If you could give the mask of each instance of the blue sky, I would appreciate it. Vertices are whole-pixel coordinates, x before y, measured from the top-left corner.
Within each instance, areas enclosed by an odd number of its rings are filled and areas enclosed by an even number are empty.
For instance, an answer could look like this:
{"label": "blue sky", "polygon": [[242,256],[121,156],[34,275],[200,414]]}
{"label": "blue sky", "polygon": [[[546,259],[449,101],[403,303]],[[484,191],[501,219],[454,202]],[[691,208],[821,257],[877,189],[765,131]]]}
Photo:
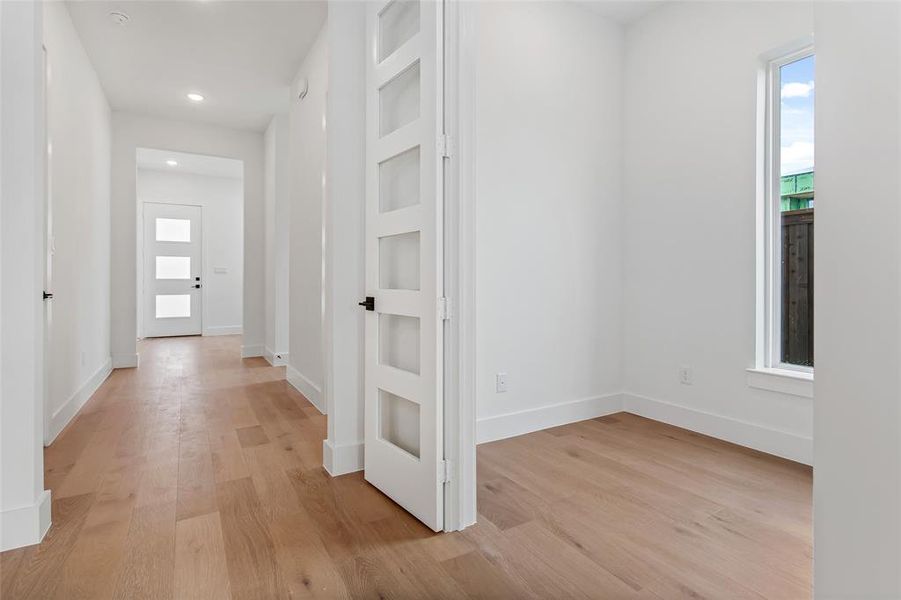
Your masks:
{"label": "blue sky", "polygon": [[815,95],[814,80],[815,57],[811,56],[781,67],[781,173],[785,175],[812,170],[814,166],[814,99]]}

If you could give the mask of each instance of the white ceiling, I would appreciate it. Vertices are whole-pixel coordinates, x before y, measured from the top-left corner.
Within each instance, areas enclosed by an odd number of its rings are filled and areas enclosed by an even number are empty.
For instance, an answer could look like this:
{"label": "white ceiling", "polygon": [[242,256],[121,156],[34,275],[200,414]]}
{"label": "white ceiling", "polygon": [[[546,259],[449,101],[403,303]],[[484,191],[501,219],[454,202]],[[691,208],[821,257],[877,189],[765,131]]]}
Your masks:
{"label": "white ceiling", "polygon": [[[243,164],[242,160],[186,153],[143,148],[138,148],[136,159],[137,168],[146,170],[161,171],[172,173],[186,173],[228,178],[239,179],[243,177]],[[167,165],[168,160],[173,160],[177,162],[176,166]]]}
{"label": "white ceiling", "polygon": [[[298,0],[281,1],[163,0],[68,0],[67,5],[72,19],[113,109],[183,120],[200,121],[243,129],[263,130],[272,114],[287,110],[290,83],[326,19],[326,4],[320,1]],[[122,11],[131,18],[125,25],[116,25],[109,17],[110,11]],[[193,91],[203,94],[207,100],[198,104],[191,103],[184,95]]]}
{"label": "white ceiling", "polygon": [[624,25],[627,25],[641,18],[651,11],[664,3],[664,0],[581,0],[581,4],[592,10]]}

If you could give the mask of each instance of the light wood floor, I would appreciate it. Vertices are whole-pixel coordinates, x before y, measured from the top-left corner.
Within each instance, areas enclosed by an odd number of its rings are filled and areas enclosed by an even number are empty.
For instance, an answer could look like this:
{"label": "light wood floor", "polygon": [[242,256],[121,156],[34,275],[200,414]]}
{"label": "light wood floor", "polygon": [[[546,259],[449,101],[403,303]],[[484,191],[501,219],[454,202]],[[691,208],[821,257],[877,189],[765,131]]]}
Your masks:
{"label": "light wood floor", "polygon": [[160,339],[141,343],[141,369],[116,371],[45,455],[46,485],[53,494],[53,527],[41,545],[4,553],[0,559],[2,599],[335,598],[750,598],[801,599],[811,595],[811,469],[623,413],[479,447],[479,524],[463,532],[434,535],[355,474],[332,479],[321,469],[321,442],[325,434],[325,417],[284,382],[284,369],[270,367],[261,359],[240,360],[237,337]]}

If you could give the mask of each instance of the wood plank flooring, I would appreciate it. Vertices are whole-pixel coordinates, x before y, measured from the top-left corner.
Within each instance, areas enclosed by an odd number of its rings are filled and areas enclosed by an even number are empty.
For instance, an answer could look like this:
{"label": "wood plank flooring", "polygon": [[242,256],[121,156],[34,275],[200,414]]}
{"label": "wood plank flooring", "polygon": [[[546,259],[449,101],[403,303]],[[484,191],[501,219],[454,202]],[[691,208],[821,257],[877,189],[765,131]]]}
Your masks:
{"label": "wood plank flooring", "polygon": [[463,532],[435,535],[355,474],[331,479],[320,466],[326,418],[284,381],[284,368],[271,368],[261,359],[239,360],[239,337],[161,339],[141,342],[141,369],[116,370],[45,454],[46,485],[53,491],[53,526],[42,544],[0,554],[0,596],[4,599],[84,599],[463,598],[748,598],[799,599],[811,597],[811,469],[632,415],[617,414],[478,447],[479,524]]}

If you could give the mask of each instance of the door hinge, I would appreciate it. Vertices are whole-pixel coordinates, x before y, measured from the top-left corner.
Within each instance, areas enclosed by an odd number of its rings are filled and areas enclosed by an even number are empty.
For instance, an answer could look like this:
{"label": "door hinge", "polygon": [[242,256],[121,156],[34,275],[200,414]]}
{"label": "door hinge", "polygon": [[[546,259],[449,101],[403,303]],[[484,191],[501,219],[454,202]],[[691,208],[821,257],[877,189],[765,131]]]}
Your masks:
{"label": "door hinge", "polygon": [[449,300],[445,297],[439,297],[438,300],[438,318],[441,320],[448,320],[450,317]]}
{"label": "door hinge", "polygon": [[451,481],[451,475],[452,471],[451,469],[452,465],[450,460],[444,459],[442,462],[442,470],[441,475],[442,479],[441,483],[447,483]]}
{"label": "door hinge", "polygon": [[453,137],[445,134],[441,134],[438,139],[438,149],[440,157],[448,158],[453,156],[456,150],[455,145],[455,141]]}

